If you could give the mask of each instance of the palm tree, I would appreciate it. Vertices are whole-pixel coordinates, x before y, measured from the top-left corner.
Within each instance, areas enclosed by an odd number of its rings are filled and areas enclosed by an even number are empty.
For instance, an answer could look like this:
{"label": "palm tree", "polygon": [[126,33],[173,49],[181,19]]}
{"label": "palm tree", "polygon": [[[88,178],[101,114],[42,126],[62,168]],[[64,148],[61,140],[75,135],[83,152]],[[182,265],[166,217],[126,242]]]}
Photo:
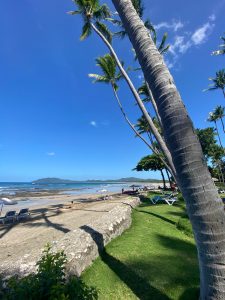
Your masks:
{"label": "palm tree", "polygon": [[213,83],[209,85],[209,88],[204,90],[204,91],[208,91],[220,89],[222,90],[224,96],[225,98],[225,69],[223,69],[216,72],[216,77],[214,78],[209,78],[209,80],[213,82]]}
{"label": "palm tree", "polygon": [[165,143],[156,128],[152,120],[131,80],[124,68],[111,44],[111,35],[109,31],[103,23],[99,22],[109,17],[110,14],[106,5],[100,6],[99,0],[74,0],[74,3],[78,6],[78,10],[74,11],[70,11],[69,14],[74,15],[81,14],[84,22],[82,33],[81,37],[85,38],[91,34],[92,30],[97,34],[108,48],[111,54],[115,60],[118,67],[129,87],[139,107],[146,119],[149,124],[150,128],[160,146],[160,147],[166,158],[171,170],[174,177],[176,178],[176,173],[171,155]]}
{"label": "palm tree", "polygon": [[225,54],[225,36],[223,37],[224,36],[219,37],[221,38],[223,44],[220,45],[220,48],[222,49],[217,50],[212,52],[212,55],[221,55]]}
{"label": "palm tree", "polygon": [[210,112],[209,115],[208,119],[206,119],[210,122],[213,122],[215,125],[216,130],[219,141],[221,148],[223,148],[219,132],[217,124],[217,120],[218,121],[220,117],[214,112]]}
{"label": "palm tree", "polygon": [[118,87],[117,82],[122,78],[122,74],[119,72],[117,72],[117,66],[115,61],[111,55],[107,54],[102,57],[98,57],[96,60],[97,66],[99,66],[100,67],[103,74],[104,75],[94,74],[88,74],[90,78],[94,78],[94,79],[93,83],[106,83],[111,85],[115,97],[122,113],[125,119],[131,128],[139,138],[141,138],[149,148],[153,151],[154,151],[153,147],[147,142],[135,128],[135,126],[131,123],[124,110],[121,102],[118,95],[117,90],[118,92]]}
{"label": "palm tree", "polygon": [[225,107],[219,106],[217,106],[214,110],[214,115],[218,117],[217,118],[221,120],[222,127],[225,134],[225,129],[224,125],[223,118],[225,115]]}
{"label": "palm tree", "polygon": [[166,190],[166,186],[165,177],[163,171],[165,169],[165,165],[163,164],[161,158],[160,160],[160,155],[153,154],[144,157],[139,161],[137,165],[133,170],[140,171],[160,171],[162,177],[164,190],[165,188]]}
{"label": "palm tree", "polygon": [[[150,144],[146,141],[141,134],[141,132],[138,132],[127,116],[124,110],[121,102],[118,95],[117,90],[118,92],[118,87],[117,83],[120,79],[121,81],[122,76],[120,72],[117,72],[117,66],[115,61],[111,55],[107,54],[102,57],[97,58],[96,61],[97,65],[101,68],[103,75],[95,74],[89,74],[89,77],[94,79],[93,83],[103,83],[110,84],[112,88],[113,92],[118,104],[121,111],[124,117],[128,124],[134,132],[136,136],[138,136],[157,156],[159,153],[159,151],[157,147],[155,147],[154,143]],[[167,167],[170,173],[171,172],[170,168],[167,163],[164,157],[161,154],[160,158],[162,161],[163,165]],[[144,118],[145,124],[146,122],[149,128],[148,124]],[[150,132],[150,127],[149,130]]]}
{"label": "palm tree", "polygon": [[201,282],[200,293],[200,299],[225,299],[225,293],[224,286],[225,270],[224,265],[225,255],[224,251],[225,247],[225,232],[224,228],[225,220],[225,216],[224,207],[207,167],[201,148],[199,141],[193,128],[193,125],[180,96],[173,79],[166,65],[141,20],[137,14],[130,0],[112,0],[136,53],[146,79],[152,92],[156,102],[163,126],[164,137],[172,156],[176,171],[178,185],[184,197],[186,204],[189,217],[192,224],[198,252]]}

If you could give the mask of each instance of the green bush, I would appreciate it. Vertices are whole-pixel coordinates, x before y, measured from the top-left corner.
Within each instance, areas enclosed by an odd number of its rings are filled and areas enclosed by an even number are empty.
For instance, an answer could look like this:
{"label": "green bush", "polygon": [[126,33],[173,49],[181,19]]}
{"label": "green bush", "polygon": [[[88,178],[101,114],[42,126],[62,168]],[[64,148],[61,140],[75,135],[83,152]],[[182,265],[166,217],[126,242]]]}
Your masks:
{"label": "green bush", "polygon": [[54,300],[93,300],[98,298],[97,290],[93,287],[88,286],[80,279],[74,276],[65,277],[65,264],[67,261],[66,256],[63,251],[55,253],[51,253],[51,247],[47,245],[40,260],[37,262],[37,273],[29,275],[23,278],[19,278],[16,276],[11,277],[5,284],[5,287],[2,283],[0,286],[0,293],[1,299],[8,300]]}

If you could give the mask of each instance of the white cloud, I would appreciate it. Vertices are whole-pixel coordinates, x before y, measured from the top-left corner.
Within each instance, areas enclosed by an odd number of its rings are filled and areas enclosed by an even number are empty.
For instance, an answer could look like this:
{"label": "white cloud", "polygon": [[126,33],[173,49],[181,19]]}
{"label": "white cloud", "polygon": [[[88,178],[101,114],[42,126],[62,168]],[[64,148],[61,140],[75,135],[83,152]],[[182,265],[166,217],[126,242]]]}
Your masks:
{"label": "white cloud", "polygon": [[91,126],[96,127],[97,127],[97,125],[96,121],[91,121],[90,124]]}
{"label": "white cloud", "polygon": [[215,25],[215,24],[208,22],[203,25],[203,26],[199,28],[192,34],[191,39],[194,44],[195,45],[199,45],[203,43],[207,40],[208,37],[211,33]]}
{"label": "white cloud", "polygon": [[169,51],[174,55],[178,54],[177,53],[177,52],[183,54],[191,47],[191,42],[189,40],[185,40],[185,36],[175,36],[174,41],[174,43],[170,45]]}
{"label": "white cloud", "polygon": [[50,156],[55,156],[55,152],[47,152],[47,155]]}
{"label": "white cloud", "polygon": [[184,27],[184,24],[180,21],[174,20],[173,19],[171,23],[167,22],[162,22],[158,24],[154,25],[154,28],[157,30],[164,28],[168,29],[172,29],[175,33],[176,32],[180,29]]}
{"label": "white cloud", "polygon": [[167,57],[168,67],[170,68],[174,67],[180,56],[186,53],[189,48],[193,47],[198,46],[204,43],[208,40],[209,36],[212,32],[215,25],[214,22],[216,18],[215,14],[212,14],[208,19],[209,21],[204,24],[203,25],[192,32],[184,32],[181,34],[177,35],[176,34],[172,43],[170,43],[169,54],[170,52],[171,56],[169,61]]}
{"label": "white cloud", "polygon": [[213,22],[214,21],[216,20],[216,16],[217,15],[213,14],[209,16],[209,20]]}

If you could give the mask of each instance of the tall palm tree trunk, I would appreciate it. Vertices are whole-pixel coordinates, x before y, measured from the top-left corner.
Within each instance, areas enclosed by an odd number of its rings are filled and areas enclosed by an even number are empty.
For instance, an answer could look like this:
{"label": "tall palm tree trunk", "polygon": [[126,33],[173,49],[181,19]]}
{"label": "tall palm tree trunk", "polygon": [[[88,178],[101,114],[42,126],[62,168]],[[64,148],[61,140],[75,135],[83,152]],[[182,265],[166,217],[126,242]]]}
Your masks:
{"label": "tall palm tree trunk", "polygon": [[154,96],[162,122],[163,126],[165,140],[172,156],[174,165],[177,173],[177,181],[180,189],[185,199],[190,220],[192,224],[198,252],[199,265],[200,271],[200,299],[225,299],[225,215],[223,203],[218,194],[217,190],[209,172],[203,156],[200,144],[194,131],[193,125],[183,104],[179,93],[177,90],[172,77],[143,23],[137,14],[132,4],[131,0],[112,0],[119,15],[136,53],[146,79]]}
{"label": "tall palm tree trunk", "polygon": [[167,168],[165,168],[165,169],[169,183],[171,190],[172,188],[172,184],[169,172]]}
{"label": "tall palm tree trunk", "polygon": [[222,149],[223,147],[220,136],[218,128],[217,123],[218,122],[214,121],[216,129],[217,135],[218,135],[219,143],[221,147]]}
{"label": "tall palm tree trunk", "polygon": [[218,161],[218,165],[219,171],[221,175],[222,182],[224,185],[225,181],[224,176],[221,166],[221,163],[222,162]]}
{"label": "tall palm tree trunk", "polygon": [[222,117],[220,118],[223,130],[224,134],[225,133],[225,129],[223,119]]}
{"label": "tall palm tree trunk", "polygon": [[91,23],[91,27],[102,40],[108,48],[115,60],[118,66],[128,85],[139,107],[147,121],[151,130],[155,137],[160,147],[166,158],[174,176],[176,179],[176,172],[171,155],[165,143],[154,124],[142,101],[139,95],[132,82],[127,73],[123,67],[116,53],[111,45],[105,37],[97,28],[93,23]]}
{"label": "tall palm tree trunk", "polygon": [[[131,128],[134,132],[155,154],[158,155],[159,153],[156,148],[147,142],[145,138],[136,130],[134,126],[130,121],[125,112],[122,105],[117,93],[113,85],[113,84],[111,85],[114,93],[114,95],[116,99],[120,109],[126,121]],[[166,167],[171,171],[170,168],[166,162],[161,156],[160,158],[161,160]]]}
{"label": "tall palm tree trunk", "polygon": [[160,115],[159,115],[157,106],[154,98],[150,88],[146,80],[146,84],[149,96],[151,98],[151,102],[153,107],[156,114],[156,116],[158,120],[160,126],[162,129],[162,124]]}
{"label": "tall palm tree trunk", "polygon": [[162,169],[160,169],[161,177],[162,175],[163,185],[163,189],[166,190],[166,186],[165,177]]}

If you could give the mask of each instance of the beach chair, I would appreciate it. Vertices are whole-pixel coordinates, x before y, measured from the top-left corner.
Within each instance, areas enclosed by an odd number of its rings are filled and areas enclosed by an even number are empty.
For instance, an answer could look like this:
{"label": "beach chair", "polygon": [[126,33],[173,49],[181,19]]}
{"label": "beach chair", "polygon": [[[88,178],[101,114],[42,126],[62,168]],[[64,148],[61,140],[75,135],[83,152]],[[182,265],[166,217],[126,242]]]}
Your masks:
{"label": "beach chair", "polygon": [[150,198],[150,199],[153,205],[154,203],[154,206],[157,202],[161,201],[165,202],[169,205],[173,205],[174,203],[178,201],[177,197],[175,197],[175,194],[171,193],[173,194],[163,195],[163,196],[161,195],[157,196],[157,195],[152,198]]}
{"label": "beach chair", "polygon": [[23,219],[26,219],[30,217],[29,209],[25,208],[26,209],[21,209],[17,215],[17,221],[19,221]]}
{"label": "beach chair", "polygon": [[16,211],[8,211],[5,215],[4,217],[0,218],[0,222],[3,224],[8,223],[14,223],[16,220]]}

